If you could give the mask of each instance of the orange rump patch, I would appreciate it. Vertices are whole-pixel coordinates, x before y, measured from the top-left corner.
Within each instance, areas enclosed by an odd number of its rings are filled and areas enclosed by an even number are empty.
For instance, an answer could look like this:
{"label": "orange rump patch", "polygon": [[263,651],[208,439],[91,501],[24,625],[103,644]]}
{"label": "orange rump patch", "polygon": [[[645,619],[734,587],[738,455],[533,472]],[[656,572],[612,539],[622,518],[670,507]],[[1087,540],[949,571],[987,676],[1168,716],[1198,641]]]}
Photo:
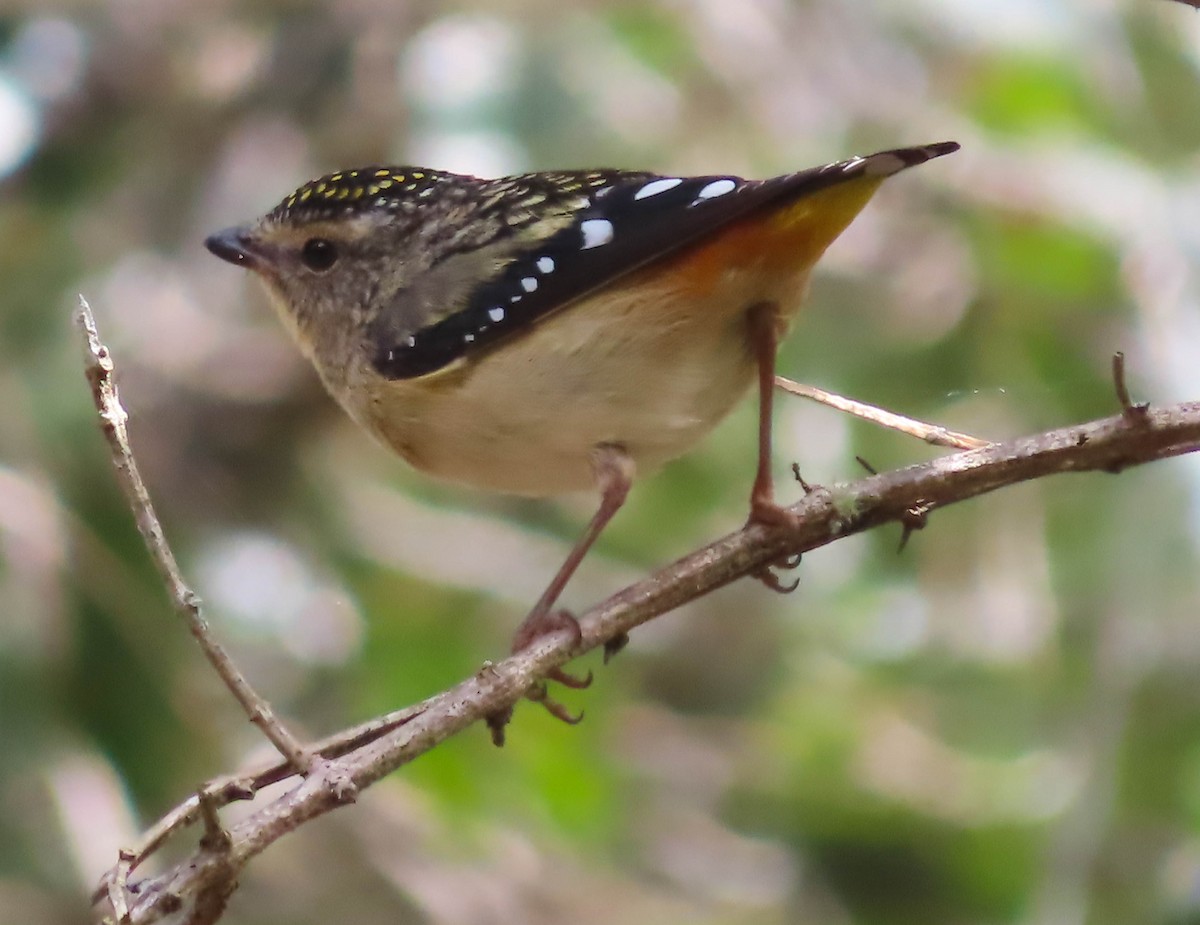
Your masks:
{"label": "orange rump patch", "polygon": [[765,273],[795,273],[811,268],[866,204],[883,180],[876,177],[862,177],[768,208],[728,226],[709,238],[669,260],[667,271],[675,275],[683,292],[699,297],[712,291],[722,274],[733,268],[756,269]]}

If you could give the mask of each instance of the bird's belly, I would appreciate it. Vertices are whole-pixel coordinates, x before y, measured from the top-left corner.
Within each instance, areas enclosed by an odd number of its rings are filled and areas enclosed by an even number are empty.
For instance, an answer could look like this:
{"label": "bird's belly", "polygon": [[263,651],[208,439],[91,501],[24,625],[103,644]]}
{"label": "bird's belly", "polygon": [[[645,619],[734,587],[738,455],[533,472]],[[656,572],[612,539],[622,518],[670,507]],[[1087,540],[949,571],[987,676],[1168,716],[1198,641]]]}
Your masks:
{"label": "bird's belly", "polygon": [[[638,474],[648,473],[693,447],[725,415],[729,401],[711,409],[645,403],[641,389],[610,393],[605,401],[578,402],[568,397],[541,392],[521,393],[508,389],[503,395],[461,396],[442,418],[448,426],[424,435],[409,458],[414,465],[435,475],[490,490],[534,496],[550,495],[593,488],[592,449],[609,443],[623,447],[634,460]],[[523,413],[499,424],[468,427],[476,421],[474,414],[494,416],[507,413],[508,400],[524,401]],[[472,415],[471,422],[461,419],[456,412]]]}
{"label": "bird's belly", "polygon": [[[711,306],[635,288],[628,295],[592,297],[600,301],[570,307],[460,367],[423,380],[378,382],[366,415],[374,432],[417,468],[439,477],[501,492],[540,496],[594,487],[591,453],[598,444],[619,444],[633,459],[641,475],[690,450],[738,403],[756,377],[745,314],[758,292],[714,292]],[[791,300],[798,304],[803,281],[792,281]]]}

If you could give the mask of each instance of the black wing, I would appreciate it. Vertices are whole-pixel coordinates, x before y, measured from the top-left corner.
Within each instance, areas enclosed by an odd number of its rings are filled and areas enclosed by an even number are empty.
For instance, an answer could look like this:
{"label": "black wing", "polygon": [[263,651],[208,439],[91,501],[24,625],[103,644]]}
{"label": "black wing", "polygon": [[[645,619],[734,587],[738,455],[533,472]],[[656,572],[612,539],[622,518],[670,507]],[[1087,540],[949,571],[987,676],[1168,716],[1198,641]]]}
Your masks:
{"label": "black wing", "polygon": [[497,274],[471,291],[463,308],[380,349],[375,359],[376,369],[389,379],[408,379],[430,374],[467,355],[480,351],[637,269],[700,240],[752,212],[778,202],[801,198],[842,182],[869,175],[884,176],[958,149],[956,142],[881,152],[759,182],[729,176],[667,177],[643,174],[614,175],[614,182],[594,189],[561,230],[523,246]]}

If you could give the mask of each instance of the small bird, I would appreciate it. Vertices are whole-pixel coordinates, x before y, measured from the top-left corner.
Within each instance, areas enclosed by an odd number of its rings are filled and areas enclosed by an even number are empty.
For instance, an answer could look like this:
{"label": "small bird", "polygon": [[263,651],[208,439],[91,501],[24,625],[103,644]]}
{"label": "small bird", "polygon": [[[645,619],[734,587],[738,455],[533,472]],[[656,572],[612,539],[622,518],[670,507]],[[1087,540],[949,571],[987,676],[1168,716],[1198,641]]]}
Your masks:
{"label": "small bird", "polygon": [[333,173],[303,185],[258,221],[211,235],[205,245],[218,257],[251,270],[263,280],[278,313],[334,398],[361,426],[422,472],[478,487],[531,497],[598,488],[600,504],[591,522],[514,637],[514,652],[564,621],[553,605],[589,548],[621,506],[634,479],[693,448],[757,383],[760,413],[757,471],[750,496],[750,521],[787,528],[795,517],[775,502],[770,464],[772,395],[777,347],[799,309],[813,265],[889,175],[957,150],[955,142],[879,152],[760,181],[730,176],[683,177],[613,169],[535,173],[489,180],[413,166],[373,166]]}

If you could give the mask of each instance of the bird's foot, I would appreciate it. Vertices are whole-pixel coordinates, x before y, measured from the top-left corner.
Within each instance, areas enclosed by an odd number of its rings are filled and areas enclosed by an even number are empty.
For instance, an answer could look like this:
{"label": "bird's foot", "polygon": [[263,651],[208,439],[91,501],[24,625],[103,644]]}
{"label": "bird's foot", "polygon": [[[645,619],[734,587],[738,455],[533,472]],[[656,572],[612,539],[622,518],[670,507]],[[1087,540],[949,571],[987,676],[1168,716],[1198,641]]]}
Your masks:
{"label": "bird's foot", "polygon": [[[751,500],[751,507],[747,525],[758,524],[774,529],[797,530],[802,520],[799,515],[779,505],[771,499],[754,496]],[[794,592],[799,584],[799,579],[789,583],[781,581],[775,570],[790,571],[799,566],[801,559],[800,553],[784,556],[766,565],[758,571],[753,576],[771,590],[783,594]]]}
{"label": "bird's foot", "polygon": [[[572,647],[578,646],[582,640],[582,631],[576,618],[565,609],[539,611],[535,609],[521,624],[514,635],[510,651],[514,654],[534,646],[544,636],[567,630],[572,634]],[[592,684],[593,676],[590,671],[583,677],[572,674],[557,666],[548,672],[545,680],[540,681],[528,690],[525,696],[530,700],[540,704],[554,717],[573,726],[583,720],[583,713],[571,714],[566,707],[549,696],[547,681],[552,681],[570,689],[586,689]],[[503,746],[505,739],[505,728],[513,713],[512,706],[487,716],[486,720],[494,745]]]}
{"label": "bird's foot", "polygon": [[753,574],[753,577],[762,582],[768,589],[781,594],[790,594],[798,588],[800,582],[799,577],[787,583],[782,581],[776,571],[790,571],[798,567],[801,561],[801,555],[797,553],[792,555],[788,555],[769,563]]}
{"label": "bird's foot", "polygon": [[752,497],[747,525],[757,524],[776,529],[797,530],[801,523],[801,517],[794,512],[780,505],[768,498]]}

